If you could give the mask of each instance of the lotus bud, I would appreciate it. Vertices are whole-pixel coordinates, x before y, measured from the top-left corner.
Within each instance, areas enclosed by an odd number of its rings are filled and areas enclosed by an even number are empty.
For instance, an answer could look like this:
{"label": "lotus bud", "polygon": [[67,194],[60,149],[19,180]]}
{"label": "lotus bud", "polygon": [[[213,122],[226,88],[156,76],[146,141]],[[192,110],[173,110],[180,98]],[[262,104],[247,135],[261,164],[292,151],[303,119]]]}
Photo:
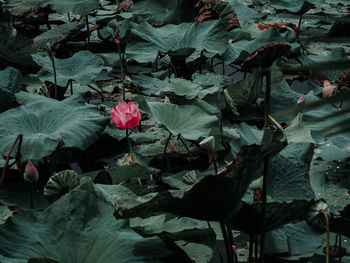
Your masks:
{"label": "lotus bud", "polygon": [[201,147],[209,152],[214,150],[215,148],[215,140],[214,136],[210,136],[200,142],[199,145]]}
{"label": "lotus bud", "polygon": [[30,183],[36,183],[38,181],[39,177],[38,171],[37,169],[31,161],[29,160],[25,168],[24,175],[24,180]]}
{"label": "lotus bud", "polygon": [[302,96],[297,100],[297,104],[300,104],[305,103],[305,98],[306,97]]}

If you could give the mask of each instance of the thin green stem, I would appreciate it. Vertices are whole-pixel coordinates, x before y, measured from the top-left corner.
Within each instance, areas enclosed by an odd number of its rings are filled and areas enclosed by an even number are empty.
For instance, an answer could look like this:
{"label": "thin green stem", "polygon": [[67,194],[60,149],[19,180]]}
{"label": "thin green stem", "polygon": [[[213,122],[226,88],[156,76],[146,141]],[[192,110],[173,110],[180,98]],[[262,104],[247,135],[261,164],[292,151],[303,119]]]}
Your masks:
{"label": "thin green stem", "polygon": [[233,263],[232,258],[232,247],[230,245],[228,234],[225,225],[221,219],[220,222],[219,220],[221,230],[224,238],[224,240],[226,251],[227,262],[229,263]]}
{"label": "thin green stem", "polygon": [[54,98],[56,99],[58,98],[57,83],[57,75],[56,70],[54,57],[51,48],[48,52],[48,54],[52,64],[54,76]]}
{"label": "thin green stem", "polygon": [[33,209],[34,209],[34,186],[31,182],[30,184],[30,208]]}
{"label": "thin green stem", "polygon": [[129,137],[129,130],[127,127],[126,132],[126,137],[129,149],[129,153],[131,154],[132,162],[134,162],[132,147]]}
{"label": "thin green stem", "polygon": [[194,158],[189,148],[185,142],[180,134],[179,133],[178,137],[186,149],[190,156],[193,161]]}
{"label": "thin green stem", "polygon": [[[263,181],[262,198],[262,215],[261,230],[260,251],[260,262],[263,263],[264,261],[264,255],[265,239],[266,217],[266,206],[267,186],[268,168],[269,160],[267,156],[264,159]],[[266,81],[265,102],[265,108],[264,117],[265,115],[264,123],[264,127],[266,130],[269,126],[269,109],[270,105],[271,83],[271,72],[270,68],[268,68],[265,73],[266,77]]]}
{"label": "thin green stem", "polygon": [[165,144],[164,151],[164,157],[166,162],[165,165],[166,163],[166,168],[169,168],[170,167],[170,163],[167,156],[167,148],[169,143],[172,136],[172,133],[170,133]]}
{"label": "thin green stem", "polygon": [[90,35],[89,24],[88,15],[86,15],[86,20],[87,34],[87,48],[86,46],[87,50],[89,50],[90,42]]}

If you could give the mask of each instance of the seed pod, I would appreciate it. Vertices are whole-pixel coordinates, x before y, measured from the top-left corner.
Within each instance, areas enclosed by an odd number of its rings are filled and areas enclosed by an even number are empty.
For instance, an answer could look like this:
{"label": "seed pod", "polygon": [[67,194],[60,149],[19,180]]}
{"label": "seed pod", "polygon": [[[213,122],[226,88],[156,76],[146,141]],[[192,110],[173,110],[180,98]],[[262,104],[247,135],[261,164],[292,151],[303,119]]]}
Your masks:
{"label": "seed pod", "polygon": [[69,192],[76,187],[79,183],[79,176],[75,171],[71,170],[67,170],[56,173],[55,173],[51,176],[44,189],[44,195],[46,199],[50,202],[54,202],[55,201],[65,194]]}

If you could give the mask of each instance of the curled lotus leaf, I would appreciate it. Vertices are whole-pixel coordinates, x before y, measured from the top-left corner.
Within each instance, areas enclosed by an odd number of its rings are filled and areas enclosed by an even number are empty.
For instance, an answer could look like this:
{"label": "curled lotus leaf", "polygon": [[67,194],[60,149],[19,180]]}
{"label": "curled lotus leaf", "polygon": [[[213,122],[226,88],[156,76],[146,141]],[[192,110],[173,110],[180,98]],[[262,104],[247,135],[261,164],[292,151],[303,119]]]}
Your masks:
{"label": "curled lotus leaf", "polygon": [[66,170],[58,173],[56,173],[51,176],[44,189],[44,195],[46,199],[51,202],[55,201],[65,194],[69,192],[76,187],[79,183],[79,176],[75,171],[71,170]]}

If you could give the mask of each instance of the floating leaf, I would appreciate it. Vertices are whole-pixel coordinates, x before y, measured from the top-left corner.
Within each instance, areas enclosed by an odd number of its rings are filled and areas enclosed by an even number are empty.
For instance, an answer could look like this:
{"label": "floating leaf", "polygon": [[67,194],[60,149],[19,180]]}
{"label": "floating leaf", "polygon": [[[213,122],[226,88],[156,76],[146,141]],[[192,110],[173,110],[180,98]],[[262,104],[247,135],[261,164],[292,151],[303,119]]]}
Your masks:
{"label": "floating leaf", "polygon": [[[0,128],[0,153],[6,155],[10,148],[12,143],[18,134],[23,134],[23,139],[21,148],[21,152],[23,160],[38,159],[50,155],[61,143],[66,147],[75,147],[81,149],[85,149],[93,143],[104,129],[109,119],[104,117],[98,113],[97,107],[90,106],[86,106],[82,98],[77,96],[71,97],[61,102],[41,96],[20,92],[17,97],[29,100],[24,106],[17,107],[0,114],[0,121],[3,125]],[[17,150],[14,150],[12,154],[14,156]],[[40,99],[35,103],[36,97]]]}
{"label": "floating leaf", "polygon": [[[87,85],[91,83],[98,75],[102,70],[110,70],[110,67],[104,66],[103,59],[89,51],[79,51],[69,58],[65,59],[59,59],[55,58],[55,62],[57,78],[57,85],[64,87],[68,85],[68,80],[73,80],[83,85]],[[44,68],[38,73],[38,78],[43,82],[47,81],[54,82],[54,75],[51,61],[49,57],[43,57],[39,55],[33,55],[34,61]]]}

